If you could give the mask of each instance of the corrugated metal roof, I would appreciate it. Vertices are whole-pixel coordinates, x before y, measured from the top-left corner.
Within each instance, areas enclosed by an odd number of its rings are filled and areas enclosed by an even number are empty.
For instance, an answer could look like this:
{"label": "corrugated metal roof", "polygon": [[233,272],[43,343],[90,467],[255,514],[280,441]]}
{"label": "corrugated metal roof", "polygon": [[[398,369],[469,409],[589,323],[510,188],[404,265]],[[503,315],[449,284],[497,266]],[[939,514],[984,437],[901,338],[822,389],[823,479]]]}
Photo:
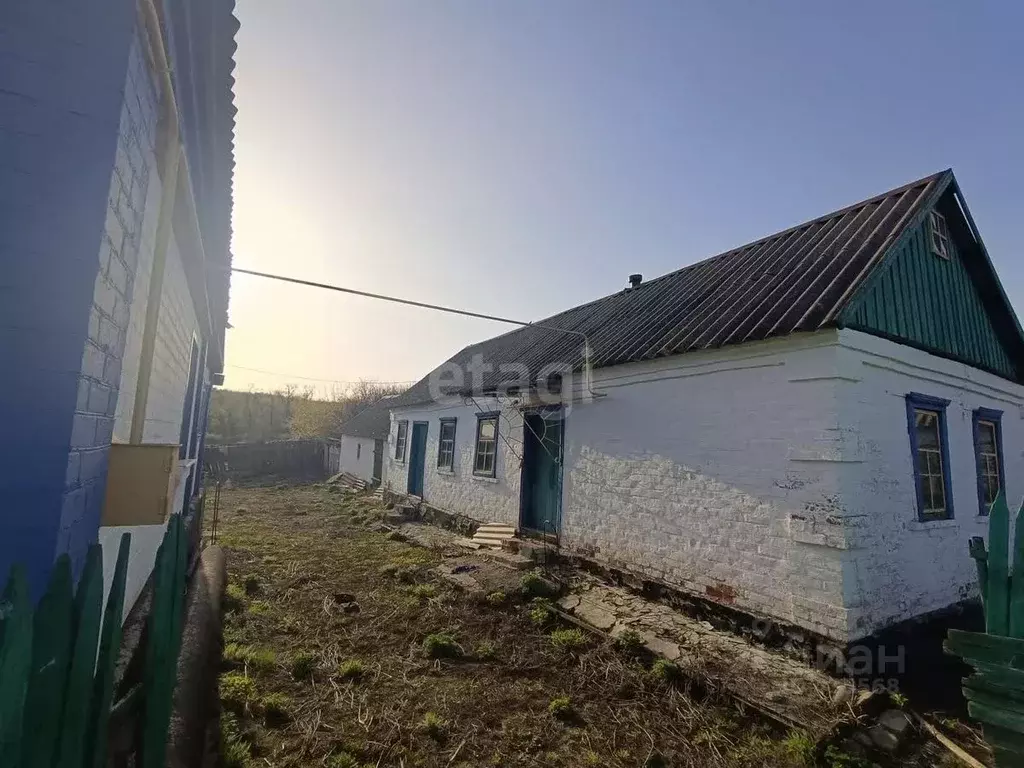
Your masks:
{"label": "corrugated metal roof", "polygon": [[387,438],[390,428],[390,409],[396,401],[396,397],[387,397],[365,409],[343,423],[340,431],[342,435],[365,438],[382,439]]}
{"label": "corrugated metal roof", "polygon": [[[830,327],[863,280],[908,226],[954,179],[949,169],[678,270],[516,330],[463,349],[447,362],[466,369],[476,354],[494,368],[503,363],[520,363],[535,376],[544,366],[557,361],[582,366],[582,337],[551,328],[575,331],[589,338],[593,368],[604,367]],[[391,406],[430,400],[427,376]],[[484,391],[514,381],[517,376],[494,371],[481,378]],[[455,393],[466,388],[448,387],[445,391]]]}

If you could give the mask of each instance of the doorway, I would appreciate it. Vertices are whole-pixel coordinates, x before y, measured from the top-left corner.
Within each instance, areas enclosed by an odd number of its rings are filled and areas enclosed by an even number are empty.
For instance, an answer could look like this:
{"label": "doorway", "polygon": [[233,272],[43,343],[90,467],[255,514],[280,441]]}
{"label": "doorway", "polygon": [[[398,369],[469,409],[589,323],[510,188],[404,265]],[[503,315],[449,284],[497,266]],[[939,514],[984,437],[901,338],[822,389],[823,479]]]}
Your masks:
{"label": "doorway", "polygon": [[383,481],[383,455],[384,443],[383,439],[374,439],[374,446],[373,459],[372,482],[376,485],[382,485]]}
{"label": "doorway", "polygon": [[425,459],[428,429],[428,422],[414,422],[413,427],[410,454],[407,492],[412,495],[423,497],[423,489],[425,466]]}
{"label": "doorway", "polygon": [[558,537],[560,526],[564,425],[564,415],[561,408],[557,407],[524,415],[524,446],[520,526],[523,530],[553,537]]}

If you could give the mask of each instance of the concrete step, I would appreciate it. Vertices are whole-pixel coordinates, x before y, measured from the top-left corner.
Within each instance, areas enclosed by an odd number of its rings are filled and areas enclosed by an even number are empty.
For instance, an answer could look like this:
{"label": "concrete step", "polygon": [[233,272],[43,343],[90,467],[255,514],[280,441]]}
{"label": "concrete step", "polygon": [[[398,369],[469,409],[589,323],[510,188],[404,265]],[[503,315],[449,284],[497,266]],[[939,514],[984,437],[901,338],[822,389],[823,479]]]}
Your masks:
{"label": "concrete step", "polygon": [[477,529],[472,539],[483,546],[499,548],[502,546],[503,542],[511,538],[515,535],[515,527],[506,524],[494,523],[485,523]]}
{"label": "concrete step", "polygon": [[534,563],[530,558],[498,549],[481,549],[480,554],[497,563],[516,570],[525,570],[533,567]]}

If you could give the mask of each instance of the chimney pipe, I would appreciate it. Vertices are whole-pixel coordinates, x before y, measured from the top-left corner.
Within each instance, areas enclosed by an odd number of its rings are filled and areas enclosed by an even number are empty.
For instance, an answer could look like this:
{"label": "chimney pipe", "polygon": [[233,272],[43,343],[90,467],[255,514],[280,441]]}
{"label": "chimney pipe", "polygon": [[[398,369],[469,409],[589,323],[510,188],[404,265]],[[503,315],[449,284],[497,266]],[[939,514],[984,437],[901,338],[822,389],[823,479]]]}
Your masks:
{"label": "chimney pipe", "polygon": [[643,278],[642,274],[636,273],[638,274],[631,274],[629,277],[630,288],[634,289],[638,287],[641,283]]}

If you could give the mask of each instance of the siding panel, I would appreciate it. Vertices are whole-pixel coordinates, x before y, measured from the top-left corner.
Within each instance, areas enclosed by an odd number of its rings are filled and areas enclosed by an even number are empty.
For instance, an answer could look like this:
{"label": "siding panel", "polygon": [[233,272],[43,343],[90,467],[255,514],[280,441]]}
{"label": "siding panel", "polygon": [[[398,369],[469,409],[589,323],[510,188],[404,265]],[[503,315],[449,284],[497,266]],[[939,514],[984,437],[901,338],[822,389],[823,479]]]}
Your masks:
{"label": "siding panel", "polygon": [[876,278],[844,313],[843,323],[852,328],[884,335],[1010,378],[1016,378],[1011,356],[1000,340],[980,295],[964,263],[962,251],[951,241],[951,259],[945,260],[934,255],[929,247],[928,224],[926,220],[888,255]]}

